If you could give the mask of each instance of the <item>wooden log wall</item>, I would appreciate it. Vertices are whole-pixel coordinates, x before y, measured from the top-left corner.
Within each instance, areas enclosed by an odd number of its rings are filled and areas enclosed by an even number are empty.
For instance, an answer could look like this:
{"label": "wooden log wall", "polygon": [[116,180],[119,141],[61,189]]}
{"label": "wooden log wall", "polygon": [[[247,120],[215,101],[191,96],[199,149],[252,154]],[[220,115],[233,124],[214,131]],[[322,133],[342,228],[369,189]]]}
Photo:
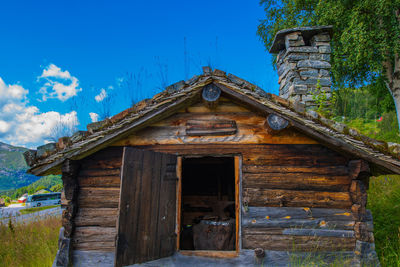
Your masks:
{"label": "wooden log wall", "polygon": [[122,160],[122,147],[111,147],[100,151],[81,161],[81,169],[77,177],[79,189],[77,200],[79,207],[74,219],[75,229],[72,240],[73,248],[79,250],[114,251],[115,247],[116,229],[120,190],[120,171]]}
{"label": "wooden log wall", "polygon": [[[242,155],[242,161],[242,234],[243,249],[260,247],[265,249],[288,250],[295,248],[299,250],[331,250],[336,248],[333,244],[341,244],[341,249],[350,250],[354,249],[356,240],[366,239],[359,237],[372,229],[366,221],[361,218],[366,216],[364,196],[365,190],[359,181],[363,181],[366,171],[356,171],[364,168],[353,163],[349,165],[349,159],[325,147],[290,127],[275,134],[268,133],[264,127],[264,118],[221,97],[218,107],[212,110],[199,103],[113,144],[114,148],[105,149],[81,161],[82,167],[77,179],[79,186],[78,202],[79,206],[75,219],[75,232],[72,240],[75,249],[88,250],[111,251],[115,248],[116,223],[120,188],[120,169],[123,146],[135,146],[139,148],[185,156],[192,155]],[[208,135],[198,136],[186,135],[187,122],[194,119],[206,120],[231,120],[236,122],[237,130],[234,134],[219,136]],[[275,211],[278,217],[271,217]]]}
{"label": "wooden log wall", "polygon": [[[242,155],[242,240],[243,248],[250,249],[259,248],[281,250],[304,250],[354,250],[356,237],[354,231],[356,220],[351,210],[353,203],[349,190],[352,180],[349,175],[348,159],[321,145],[311,144],[280,144],[238,145],[202,144],[200,145],[164,145],[146,146],[141,148],[180,155]],[[277,218],[273,217],[272,211],[278,213]],[[273,220],[266,219],[267,215]],[[251,211],[247,215],[246,210]],[[340,248],[335,244],[341,244]]]}

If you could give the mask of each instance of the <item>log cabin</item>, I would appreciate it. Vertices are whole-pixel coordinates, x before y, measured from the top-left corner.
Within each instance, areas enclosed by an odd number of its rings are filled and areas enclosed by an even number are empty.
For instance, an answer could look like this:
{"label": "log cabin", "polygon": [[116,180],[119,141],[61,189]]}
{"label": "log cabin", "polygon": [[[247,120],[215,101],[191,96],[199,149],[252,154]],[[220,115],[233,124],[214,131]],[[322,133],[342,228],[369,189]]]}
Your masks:
{"label": "log cabin", "polygon": [[347,266],[379,266],[374,247],[372,214],[366,209],[369,175],[381,173],[400,173],[399,145],[373,140],[342,124],[327,119],[314,110],[315,103],[308,97],[317,80],[314,76],[317,71],[318,83],[323,84],[321,92],[329,94],[329,65],[328,60],[330,26],[292,29],[279,32],[271,49],[273,53],[279,53],[277,60],[280,86],[280,96],[267,93],[258,87],[234,75],[204,67],[201,75],[173,84],[160,93],[106,120],[89,124],[85,132],[80,131],[69,137],[60,138],[58,144],[49,144],[24,153],[31,173],[36,175],[61,174],[64,186],[62,202],[63,210],[58,252],[53,266],[125,266],[150,262],[150,266],[199,266],[222,265],[227,262],[241,266],[286,266],[291,262],[287,255],[302,257],[340,257]]}

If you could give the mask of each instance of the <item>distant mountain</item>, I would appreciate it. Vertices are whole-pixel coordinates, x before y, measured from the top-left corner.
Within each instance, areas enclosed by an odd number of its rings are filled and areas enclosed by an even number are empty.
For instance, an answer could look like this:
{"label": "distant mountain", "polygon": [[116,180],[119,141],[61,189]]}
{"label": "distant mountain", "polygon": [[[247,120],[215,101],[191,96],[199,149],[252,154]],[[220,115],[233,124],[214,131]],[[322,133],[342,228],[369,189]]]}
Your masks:
{"label": "distant mountain", "polygon": [[26,148],[13,146],[0,142],[0,192],[25,186],[37,181],[40,177],[25,173],[28,168],[22,153],[29,149]]}

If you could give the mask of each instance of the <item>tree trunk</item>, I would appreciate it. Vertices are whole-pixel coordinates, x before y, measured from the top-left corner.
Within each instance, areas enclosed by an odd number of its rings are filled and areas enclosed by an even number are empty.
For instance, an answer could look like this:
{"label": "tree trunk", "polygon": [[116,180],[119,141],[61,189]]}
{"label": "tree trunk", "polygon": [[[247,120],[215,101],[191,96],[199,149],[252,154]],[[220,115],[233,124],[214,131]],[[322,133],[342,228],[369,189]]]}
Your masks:
{"label": "tree trunk", "polygon": [[[398,53],[395,53],[394,57],[392,59],[389,55],[387,61],[383,62],[384,69],[386,73],[387,83],[386,85],[390,92],[394,100],[396,111],[399,129],[400,131],[400,58]],[[395,15],[400,26],[400,9],[396,10],[395,11]]]}

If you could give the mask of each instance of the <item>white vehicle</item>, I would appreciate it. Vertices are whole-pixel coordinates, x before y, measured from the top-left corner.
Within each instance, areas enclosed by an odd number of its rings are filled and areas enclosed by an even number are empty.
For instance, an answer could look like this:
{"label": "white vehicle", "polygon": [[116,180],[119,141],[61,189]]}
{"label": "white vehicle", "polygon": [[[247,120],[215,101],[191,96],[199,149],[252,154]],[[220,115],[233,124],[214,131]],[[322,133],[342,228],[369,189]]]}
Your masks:
{"label": "white vehicle", "polygon": [[60,192],[57,192],[53,193],[41,194],[33,195],[29,195],[26,201],[26,206],[27,208],[44,206],[55,205],[61,204],[61,194]]}

